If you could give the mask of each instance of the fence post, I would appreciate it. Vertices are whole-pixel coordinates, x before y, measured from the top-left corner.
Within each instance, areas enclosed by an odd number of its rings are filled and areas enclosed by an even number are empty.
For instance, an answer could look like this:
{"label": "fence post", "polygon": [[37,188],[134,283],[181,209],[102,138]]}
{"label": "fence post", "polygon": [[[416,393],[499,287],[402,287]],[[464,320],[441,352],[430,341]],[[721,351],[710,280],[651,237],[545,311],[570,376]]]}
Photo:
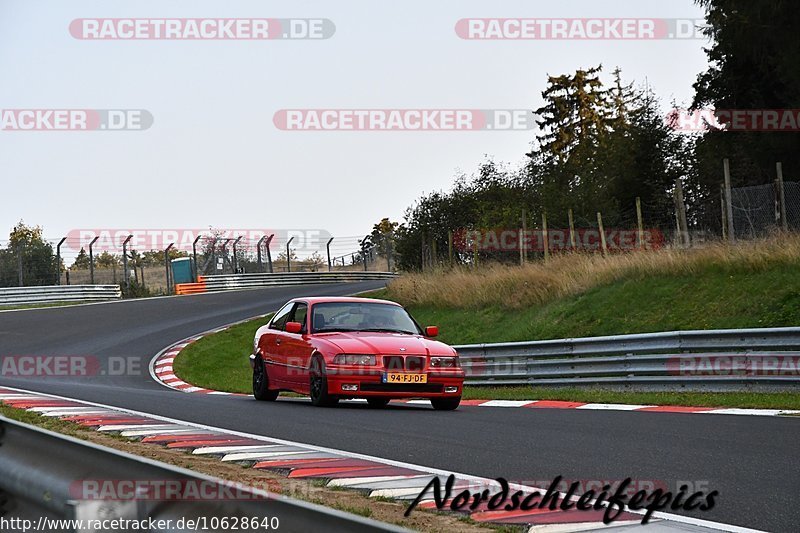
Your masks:
{"label": "fence post", "polygon": [[233,266],[234,274],[238,274],[238,268],[237,247],[238,243],[239,243],[243,236],[240,235],[234,242],[233,247],[232,245],[233,253]]}
{"label": "fence post", "polygon": [[367,243],[370,235],[366,235],[361,241],[361,256],[363,263],[364,267],[364,271],[368,271],[368,260],[367,251],[368,253]]}
{"label": "fence post", "polygon": [[99,238],[99,236],[96,236],[89,245],[90,273],[90,284],[95,284],[94,271],[93,248],[93,246]]}
{"label": "fence post", "polygon": [[17,244],[17,252],[18,274],[18,287],[22,287],[24,282],[23,275],[23,260],[22,255],[23,249],[21,244]]}
{"label": "fence post", "polygon": [[294,236],[287,241],[286,246],[286,252],[287,268],[287,272],[291,272],[290,251],[290,243],[294,240]]}
{"label": "fence post", "polygon": [[390,272],[392,271],[393,255],[393,246],[391,237],[391,231],[384,235],[385,242],[385,246],[387,257],[387,271]]}
{"label": "fence post", "polygon": [[676,209],[676,214],[681,244],[689,247],[691,244],[688,233],[688,225],[686,215],[686,210],[682,187],[682,182],[679,177],[676,181],[675,195]]}
{"label": "fence post", "polygon": [[172,293],[170,286],[170,278],[171,280],[170,270],[169,251],[174,245],[174,243],[170,243],[164,251],[165,270],[166,276],[166,292],[168,295]]}
{"label": "fence post", "polygon": [[269,271],[270,273],[274,273],[272,260],[271,255],[270,245],[275,235],[271,234],[268,238],[265,244],[266,248],[267,256]]}
{"label": "fence post", "polygon": [[573,211],[570,207],[568,210],[568,218],[570,238],[570,245],[573,251],[577,248],[576,246],[576,242],[574,226],[574,220]]}
{"label": "fence post", "polygon": [[128,266],[127,245],[133,237],[133,235],[128,235],[126,239],[123,242],[122,248],[123,248],[123,272],[124,285],[127,293],[129,290],[129,275]]}
{"label": "fence post", "polygon": [[524,241],[526,230],[526,215],[524,207],[521,214],[521,227],[519,231],[519,242],[518,244],[520,260],[520,267],[525,263],[525,258]]}
{"label": "fence post", "polygon": [[732,200],[731,189],[730,166],[728,157],[723,160],[724,172],[725,200],[726,206],[725,214],[726,212],[728,240],[731,244],[735,243],[735,228],[733,220]]}
{"label": "fence post", "polygon": [[544,256],[544,260],[548,261],[550,256],[549,245],[549,236],[547,218],[546,212],[542,212],[542,219]]}
{"label": "fence post", "polygon": [[597,218],[599,230],[600,235],[601,239],[602,252],[605,257],[607,254],[607,244],[603,224],[602,220],[602,216],[600,212],[597,212]]}
{"label": "fence post", "polygon": [[645,249],[644,238],[643,221],[641,205],[641,199],[637,195],[636,200],[637,228],[638,228],[638,248],[641,250]]}
{"label": "fence post", "polygon": [[781,223],[782,231],[787,232],[788,230],[788,224],[786,207],[784,183],[782,164],[783,163],[779,162],[776,164],[778,191],[778,195]]}
{"label": "fence post", "polygon": [[449,264],[452,268],[454,262],[453,247],[453,234],[452,230],[448,230],[448,258]]}
{"label": "fence post", "polygon": [[726,207],[724,186],[720,184],[721,216],[722,237],[723,241],[727,241],[727,222]]}
{"label": "fence post", "polygon": [[193,242],[192,248],[193,252],[193,279],[195,283],[198,281],[198,272],[197,253],[196,246],[199,241],[202,237],[201,235],[198,235]]}
{"label": "fence post", "polygon": [[260,274],[264,272],[262,254],[262,247],[264,240],[267,238],[266,235],[261,237],[257,244],[257,261]]}
{"label": "fence post", "polygon": [[61,285],[60,278],[61,256],[60,251],[61,247],[67,238],[63,237],[59,242],[57,246],[56,265],[56,285]]}

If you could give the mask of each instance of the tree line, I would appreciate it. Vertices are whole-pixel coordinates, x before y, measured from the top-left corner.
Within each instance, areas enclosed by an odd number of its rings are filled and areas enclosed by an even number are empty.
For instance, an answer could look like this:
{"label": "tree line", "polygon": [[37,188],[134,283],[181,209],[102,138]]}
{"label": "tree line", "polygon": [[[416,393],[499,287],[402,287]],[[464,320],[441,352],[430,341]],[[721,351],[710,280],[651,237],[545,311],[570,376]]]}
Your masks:
{"label": "tree line", "polygon": [[[441,257],[448,249],[450,232],[462,229],[521,227],[521,213],[527,213],[529,227],[535,227],[546,212],[550,227],[567,227],[568,212],[572,211],[576,226],[595,226],[596,213],[601,211],[606,227],[636,227],[636,198],[640,199],[646,227],[672,229],[675,225],[675,193],[679,184],[685,204],[689,229],[721,234],[720,197],[723,158],[730,158],[733,187],[769,183],[775,179],[775,163],[781,161],[789,181],[800,166],[800,132],[732,132],[709,123],[705,132],[690,134],[678,131],[676,119],[648,85],[626,81],[619,67],[606,75],[601,64],[566,74],[548,76],[542,94],[544,105],[534,111],[539,129],[522,166],[514,167],[487,158],[473,174],[457,175],[449,191],[436,191],[423,195],[406,211],[403,223],[395,226],[385,220],[373,227],[373,241],[382,242],[389,235],[401,269],[420,269],[427,254]],[[705,109],[795,109],[800,107],[800,40],[793,36],[800,14],[791,1],[754,2],[747,0],[696,0],[706,11],[709,68],[697,76],[690,112]]]}

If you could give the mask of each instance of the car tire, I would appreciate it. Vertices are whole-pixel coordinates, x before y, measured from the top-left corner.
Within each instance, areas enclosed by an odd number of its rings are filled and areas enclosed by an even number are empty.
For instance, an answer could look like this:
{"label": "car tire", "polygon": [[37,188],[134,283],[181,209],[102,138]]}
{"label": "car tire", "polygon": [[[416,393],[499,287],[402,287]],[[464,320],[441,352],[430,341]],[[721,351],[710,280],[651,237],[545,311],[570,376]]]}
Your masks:
{"label": "car tire", "polygon": [[269,380],[263,360],[257,356],[253,370],[253,379],[252,381],[253,395],[256,400],[263,401],[275,401],[279,395],[280,390],[269,390]]}
{"label": "car tire", "polygon": [[313,357],[309,373],[309,391],[312,405],[319,407],[331,407],[336,405],[340,399],[336,396],[329,394],[325,363],[320,357]]}
{"label": "car tire", "polygon": [[369,397],[371,398],[367,398],[367,403],[369,408],[376,409],[380,409],[385,407],[389,404],[390,400],[389,398],[373,397]]}
{"label": "car tire", "polygon": [[436,410],[440,410],[451,411],[457,409],[461,400],[461,396],[453,398],[433,398],[430,400],[433,408]]}

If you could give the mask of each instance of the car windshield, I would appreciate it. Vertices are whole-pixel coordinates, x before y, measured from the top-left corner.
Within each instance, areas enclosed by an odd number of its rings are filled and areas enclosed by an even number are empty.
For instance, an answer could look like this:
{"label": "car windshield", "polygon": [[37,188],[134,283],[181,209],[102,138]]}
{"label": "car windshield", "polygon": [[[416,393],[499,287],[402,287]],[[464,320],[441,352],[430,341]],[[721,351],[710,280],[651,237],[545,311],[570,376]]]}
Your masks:
{"label": "car windshield", "polygon": [[420,334],[421,332],[417,324],[402,307],[390,304],[376,303],[331,302],[314,304],[312,328],[313,333],[339,331],[356,331],[393,332],[409,334]]}

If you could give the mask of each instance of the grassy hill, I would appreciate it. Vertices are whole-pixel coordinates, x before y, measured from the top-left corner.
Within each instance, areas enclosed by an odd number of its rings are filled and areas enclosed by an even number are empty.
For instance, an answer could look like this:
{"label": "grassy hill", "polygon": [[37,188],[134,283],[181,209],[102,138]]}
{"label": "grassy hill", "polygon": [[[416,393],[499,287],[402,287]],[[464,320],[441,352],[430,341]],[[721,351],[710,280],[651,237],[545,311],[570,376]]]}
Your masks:
{"label": "grassy hill", "polygon": [[800,238],[785,237],[735,246],[713,245],[697,249],[628,254],[606,258],[579,254],[562,256],[547,263],[537,262],[524,266],[496,266],[473,269],[459,269],[407,275],[393,282],[387,289],[371,294],[402,302],[423,325],[433,324],[441,326],[441,340],[452,343],[498,342],[693,329],[800,326]]}

